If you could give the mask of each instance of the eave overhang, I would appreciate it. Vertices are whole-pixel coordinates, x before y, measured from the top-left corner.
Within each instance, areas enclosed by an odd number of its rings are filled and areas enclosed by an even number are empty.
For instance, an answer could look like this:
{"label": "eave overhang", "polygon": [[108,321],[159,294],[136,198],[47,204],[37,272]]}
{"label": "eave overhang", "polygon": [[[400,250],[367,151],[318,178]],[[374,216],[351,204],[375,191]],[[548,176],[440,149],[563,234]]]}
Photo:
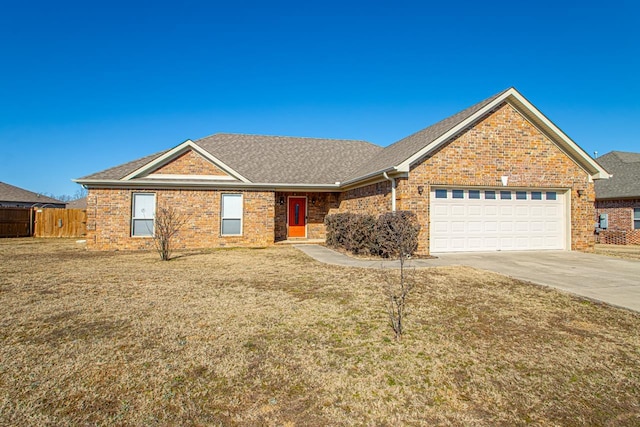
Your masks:
{"label": "eave overhang", "polygon": [[544,134],[560,148],[584,170],[588,173],[591,179],[608,179],[611,175],[542,113],[514,88],[510,88],[494,100],[449,130],[394,168],[399,171],[409,171],[412,165],[416,164],[466,128],[472,125],[498,106],[506,102],[516,109],[523,117]]}

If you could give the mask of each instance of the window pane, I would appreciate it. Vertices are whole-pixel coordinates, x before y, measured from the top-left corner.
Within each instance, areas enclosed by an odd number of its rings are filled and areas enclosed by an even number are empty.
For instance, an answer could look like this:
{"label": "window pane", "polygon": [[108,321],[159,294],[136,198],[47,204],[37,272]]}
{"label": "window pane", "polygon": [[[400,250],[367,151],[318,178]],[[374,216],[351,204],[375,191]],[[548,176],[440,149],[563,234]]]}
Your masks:
{"label": "window pane", "polygon": [[447,190],[441,189],[436,189],[435,192],[435,197],[438,198],[447,198]]}
{"label": "window pane", "polygon": [[547,192],[546,195],[546,199],[549,200],[556,200],[556,192]]}
{"label": "window pane", "polygon": [[531,199],[534,200],[542,200],[542,193],[540,192],[532,192],[531,195]]}
{"label": "window pane", "polygon": [[154,218],[155,214],[155,194],[150,193],[146,194],[133,194],[134,199],[133,200],[134,210],[133,214],[134,218]]}
{"label": "window pane", "polygon": [[526,192],[522,191],[517,191],[516,194],[516,199],[519,200],[526,200]]}
{"label": "window pane", "polygon": [[640,208],[634,208],[634,219],[636,220],[640,220]]}
{"label": "window pane", "polygon": [[496,194],[495,191],[485,191],[485,199],[494,199],[496,198]]}
{"label": "window pane", "polygon": [[480,199],[480,191],[478,190],[469,190],[469,199]]}
{"label": "window pane", "polygon": [[223,218],[242,218],[242,194],[222,194],[222,214]]}
{"label": "window pane", "polygon": [[133,219],[133,229],[132,236],[153,236],[154,219]]}
{"label": "window pane", "polygon": [[501,191],[500,194],[500,198],[503,199],[511,199],[511,192],[509,191]]}
{"label": "window pane", "polygon": [[222,219],[222,235],[241,235],[241,219]]}
{"label": "window pane", "polygon": [[464,198],[464,191],[462,190],[452,190],[452,197],[455,199],[460,199]]}

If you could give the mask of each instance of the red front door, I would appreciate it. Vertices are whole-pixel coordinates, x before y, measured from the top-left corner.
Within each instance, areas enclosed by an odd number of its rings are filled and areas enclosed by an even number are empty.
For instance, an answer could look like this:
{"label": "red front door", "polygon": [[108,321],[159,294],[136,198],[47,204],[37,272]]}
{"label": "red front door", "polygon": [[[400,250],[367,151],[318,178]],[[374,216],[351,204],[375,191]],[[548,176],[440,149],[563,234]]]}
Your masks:
{"label": "red front door", "polygon": [[306,198],[302,197],[289,197],[288,220],[288,237],[306,237]]}

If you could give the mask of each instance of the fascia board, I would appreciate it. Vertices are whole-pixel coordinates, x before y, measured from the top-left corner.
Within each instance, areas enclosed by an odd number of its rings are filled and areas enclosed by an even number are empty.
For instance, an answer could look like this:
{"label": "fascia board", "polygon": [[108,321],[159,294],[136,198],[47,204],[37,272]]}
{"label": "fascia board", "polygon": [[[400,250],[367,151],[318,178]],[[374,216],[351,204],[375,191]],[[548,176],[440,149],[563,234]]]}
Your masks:
{"label": "fascia board", "polygon": [[[505,101],[508,102],[518,110],[524,109],[539,121],[542,125],[548,129],[547,135],[550,133],[556,136],[553,140],[560,143],[565,150],[569,151],[578,162],[579,165],[589,173],[591,179],[607,179],[610,175],[575,143],[514,88],[510,88],[500,96],[465,120],[442,135],[425,147],[407,159],[396,167],[397,170],[406,171],[410,169],[411,165],[418,161],[462,130],[472,124],[487,113]],[[531,123],[535,126],[538,127],[535,123]],[[527,117],[528,113],[523,115]]]}
{"label": "fascia board", "polygon": [[458,133],[500,104],[512,93],[518,93],[512,87],[500,96],[465,120],[442,135],[407,159],[396,167],[399,170],[406,171],[410,170],[411,165],[421,159],[427,154],[432,151]]}
{"label": "fascia board", "polygon": [[97,180],[77,179],[72,181],[82,185],[98,188],[189,188],[211,189],[226,188],[259,189],[270,189],[274,191],[284,191],[288,190],[297,191],[336,191],[340,189],[339,185],[335,184],[301,184],[279,183],[269,183],[231,182],[220,181],[218,182],[204,181],[198,182],[192,181],[188,182],[171,180],[165,181],[157,179],[149,179],[151,180],[139,179],[126,181],[118,180]]}
{"label": "fascia board", "polygon": [[511,103],[516,109],[520,110],[524,107],[525,111],[519,111],[527,117],[527,113],[531,114],[539,124],[531,123],[538,128],[543,127],[542,131],[547,134],[551,134],[552,139],[561,145],[562,148],[570,153],[577,161],[579,165],[589,173],[592,179],[608,179],[611,175],[590,156],[577,144],[532,104],[526,98],[516,91],[511,96],[516,100],[515,104]]}
{"label": "fascia board", "polygon": [[205,150],[200,147],[189,139],[182,143],[150,162],[137,169],[121,179],[123,181],[128,181],[151,171],[164,164],[169,160],[174,158],[186,151],[188,149],[192,149],[218,166],[240,181],[247,183],[250,181],[235,171],[223,162]]}
{"label": "fascia board", "polygon": [[340,187],[350,186],[353,184],[358,183],[380,176],[384,173],[387,172],[387,173],[395,171],[397,169],[394,167],[390,167],[385,169],[384,169],[359,177],[340,183]]}

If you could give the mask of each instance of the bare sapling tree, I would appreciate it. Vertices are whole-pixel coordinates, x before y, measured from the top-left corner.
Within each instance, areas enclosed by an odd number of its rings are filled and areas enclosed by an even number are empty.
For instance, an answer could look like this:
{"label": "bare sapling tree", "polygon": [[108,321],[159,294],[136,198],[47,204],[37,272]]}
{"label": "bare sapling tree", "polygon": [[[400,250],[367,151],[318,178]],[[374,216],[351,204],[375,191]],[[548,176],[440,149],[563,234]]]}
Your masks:
{"label": "bare sapling tree", "polygon": [[406,304],[407,298],[415,283],[406,268],[406,263],[417,248],[417,242],[420,226],[414,213],[407,211],[399,211],[382,215],[379,219],[377,225],[378,246],[382,256],[398,259],[399,263],[399,271],[395,274],[386,273],[385,278],[386,283],[385,292],[387,300],[387,310],[390,323],[395,335],[396,340],[400,340],[404,332],[404,322],[406,315]]}
{"label": "bare sapling tree", "polygon": [[158,207],[155,218],[155,227],[153,237],[154,243],[157,250],[160,255],[162,261],[166,261],[170,260],[173,247],[174,238],[179,231],[184,226],[188,219],[187,215],[177,212],[175,208],[171,207]]}

